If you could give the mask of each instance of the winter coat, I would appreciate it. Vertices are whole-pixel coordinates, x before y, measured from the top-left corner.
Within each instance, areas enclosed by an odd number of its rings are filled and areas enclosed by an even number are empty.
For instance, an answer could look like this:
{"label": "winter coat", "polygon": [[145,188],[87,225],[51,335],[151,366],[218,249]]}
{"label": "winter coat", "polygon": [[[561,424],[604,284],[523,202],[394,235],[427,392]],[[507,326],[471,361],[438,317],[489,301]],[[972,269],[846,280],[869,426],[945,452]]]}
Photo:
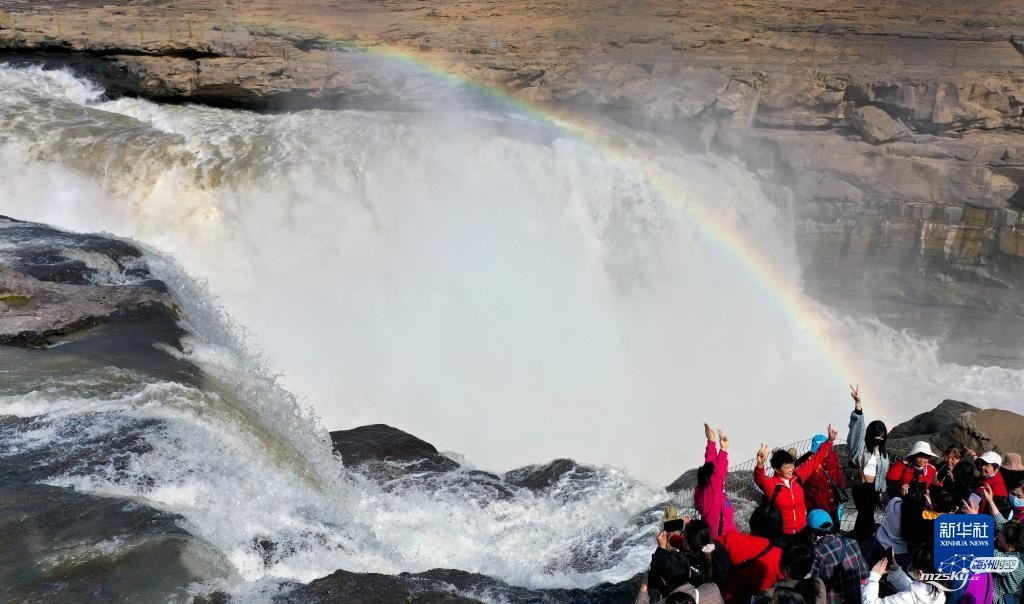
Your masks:
{"label": "winter coat", "polygon": [[878,543],[884,548],[892,547],[894,554],[904,554],[908,553],[908,546],[902,534],[902,529],[901,525],[902,517],[902,499],[898,496],[889,501],[886,507],[884,518],[876,533],[875,537]]}
{"label": "winter coat", "polygon": [[[850,453],[850,463],[862,471],[872,452],[865,450],[865,438],[867,422],[862,411],[854,410],[851,414],[847,442]],[[887,456],[879,456],[878,464],[876,472],[876,479],[874,483],[876,492],[885,493],[886,485],[884,478],[888,473],[890,462]]]}
{"label": "winter coat", "polygon": [[731,566],[727,580],[721,584],[722,595],[725,602],[748,604],[752,596],[761,593],[783,578],[779,568],[782,550],[772,545],[768,539],[736,531],[724,535],[720,541],[729,555]]}
{"label": "winter coat", "polygon": [[900,461],[893,465],[885,478],[894,482],[896,486],[897,492],[901,492],[901,487],[916,482],[923,482],[928,488],[935,482],[937,474],[937,469],[930,463],[921,471],[906,462]]}
{"label": "winter coat", "polygon": [[[1001,473],[997,471],[992,477],[986,478],[982,478],[983,483],[988,485],[992,488],[994,497],[1008,497],[1009,493],[1003,477]],[[976,492],[980,495],[983,495],[983,491],[979,488]]]}
{"label": "winter coat", "polygon": [[708,484],[702,487],[697,487],[694,492],[694,505],[703,520],[707,522],[711,528],[713,536],[716,540],[723,534],[736,530],[733,515],[733,508],[725,491],[725,484],[728,467],[728,453],[724,450],[716,451],[715,441],[708,441],[705,453],[705,463],[713,463],[713,471]]}
{"label": "winter coat", "polygon": [[[823,461],[832,450],[832,441],[826,441],[806,463],[795,470],[793,478],[789,480],[788,486],[778,474],[768,477],[763,466],[756,467],[754,473],[754,481],[769,499],[774,499],[774,503],[781,510],[783,521],[783,532],[788,535],[796,534],[806,527],[807,521],[807,508],[802,483],[806,482],[810,475],[820,467]],[[776,497],[775,491],[778,485],[782,485]]]}
{"label": "winter coat", "polygon": [[803,483],[806,507],[810,510],[821,509],[831,512],[838,510],[839,504],[833,484],[840,489],[846,489],[846,484],[837,454],[834,449],[825,458],[821,466],[811,474]]}
{"label": "winter coat", "polygon": [[[995,604],[1002,604],[1006,595],[1015,595],[1020,596],[1024,582],[1024,552],[1004,552],[998,550],[994,552],[995,557],[1017,558],[1019,562],[1016,570],[1009,573],[994,573],[994,596],[993,600]],[[994,518],[996,530],[1001,531],[1003,526],[1008,521],[1000,514],[996,514]]]}
{"label": "winter coat", "polygon": [[944,592],[927,584],[911,580],[903,570],[900,569],[889,573],[889,581],[898,592],[885,598],[879,598],[879,581],[882,577],[875,572],[871,572],[867,581],[861,587],[862,596],[861,600],[863,604],[943,604],[946,599]]}

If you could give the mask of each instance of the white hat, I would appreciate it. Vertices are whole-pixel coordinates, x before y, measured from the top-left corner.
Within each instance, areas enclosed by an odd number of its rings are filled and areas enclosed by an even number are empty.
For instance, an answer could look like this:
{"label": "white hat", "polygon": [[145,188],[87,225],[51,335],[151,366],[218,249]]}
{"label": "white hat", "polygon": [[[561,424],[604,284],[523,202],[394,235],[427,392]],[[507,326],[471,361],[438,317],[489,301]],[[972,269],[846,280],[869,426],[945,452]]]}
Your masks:
{"label": "white hat", "polygon": [[925,454],[931,457],[936,457],[928,443],[924,441],[918,441],[914,443],[912,450],[908,453],[906,457],[909,458],[914,456],[918,454]]}
{"label": "white hat", "polygon": [[1002,457],[997,453],[993,451],[987,451],[978,458],[989,464],[996,465],[1002,465]]}

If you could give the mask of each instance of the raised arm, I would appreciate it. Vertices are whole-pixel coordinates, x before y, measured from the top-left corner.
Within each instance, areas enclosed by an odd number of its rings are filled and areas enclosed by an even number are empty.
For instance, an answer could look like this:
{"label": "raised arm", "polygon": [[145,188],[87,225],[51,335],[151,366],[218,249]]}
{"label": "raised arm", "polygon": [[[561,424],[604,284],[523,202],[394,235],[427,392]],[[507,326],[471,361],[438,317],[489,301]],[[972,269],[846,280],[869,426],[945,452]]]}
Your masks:
{"label": "raised arm", "polygon": [[712,477],[716,484],[716,488],[722,489],[724,486],[728,470],[728,454],[729,440],[727,435],[720,429],[718,430],[719,444],[719,451],[713,465],[714,470]]}
{"label": "raised arm", "polygon": [[851,462],[859,460],[864,448],[864,441],[866,429],[866,422],[862,407],[862,403],[859,391],[859,386],[851,386],[851,396],[855,402],[854,410],[851,412],[848,429],[847,445],[849,448]]}
{"label": "raised arm", "polygon": [[754,472],[754,476],[755,484],[767,495],[771,486],[765,473],[765,464],[768,455],[769,449],[767,444],[762,444],[756,455],[756,464]]}
{"label": "raised arm", "polygon": [[828,440],[820,446],[818,450],[802,465],[796,469],[795,473],[802,481],[806,481],[822,464],[831,450],[838,433],[836,429],[829,423],[827,430]]}
{"label": "raised arm", "polygon": [[717,454],[714,430],[712,428],[708,423],[704,423],[704,427],[706,439],[705,459],[704,459],[705,463],[713,463],[717,458]]}

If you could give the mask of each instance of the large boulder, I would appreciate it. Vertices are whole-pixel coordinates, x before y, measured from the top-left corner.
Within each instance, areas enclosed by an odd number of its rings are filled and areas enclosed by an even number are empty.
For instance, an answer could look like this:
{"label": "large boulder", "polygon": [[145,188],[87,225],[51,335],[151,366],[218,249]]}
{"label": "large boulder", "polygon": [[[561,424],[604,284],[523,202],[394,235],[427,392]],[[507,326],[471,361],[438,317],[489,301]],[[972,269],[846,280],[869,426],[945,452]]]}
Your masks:
{"label": "large boulder", "polygon": [[980,453],[986,450],[995,450],[1003,453],[1024,451],[1024,416],[1013,412],[999,409],[986,409],[963,414],[935,438],[934,442],[940,449],[952,445],[967,446]]}
{"label": "large boulder", "polygon": [[982,409],[961,401],[945,400],[934,409],[919,415],[894,427],[890,432],[890,448],[897,453],[907,448],[913,440],[927,440],[939,451],[953,445],[971,448],[979,453],[993,449],[1004,453],[1024,451],[1024,416],[1014,412],[1000,409]]}
{"label": "large boulder", "polygon": [[890,432],[890,438],[907,438],[924,437],[931,438],[936,436],[948,428],[966,412],[979,412],[979,408],[964,402],[948,399],[941,402],[935,409],[919,414],[908,420],[892,428]]}
{"label": "large boulder", "polygon": [[853,110],[849,119],[850,123],[868,143],[879,144],[903,138],[909,133],[906,127],[901,122],[891,117],[885,110],[872,106],[863,106]]}
{"label": "large boulder", "polygon": [[447,471],[457,469],[459,464],[439,453],[433,445],[417,437],[383,423],[330,432],[334,452],[341,455],[346,467],[377,462],[390,462],[404,465],[409,471]]}

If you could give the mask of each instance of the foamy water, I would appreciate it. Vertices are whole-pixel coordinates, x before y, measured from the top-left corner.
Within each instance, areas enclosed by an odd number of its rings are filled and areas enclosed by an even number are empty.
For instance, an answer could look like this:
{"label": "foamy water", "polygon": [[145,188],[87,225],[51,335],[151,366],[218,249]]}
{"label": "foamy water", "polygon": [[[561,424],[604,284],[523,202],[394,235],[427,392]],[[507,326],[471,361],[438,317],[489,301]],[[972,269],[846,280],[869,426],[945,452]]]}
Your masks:
{"label": "foamy water", "polygon": [[[136,497],[185,517],[190,530],[211,542],[237,572],[230,589],[252,594],[280,579],[309,580],[338,569],[392,573],[451,566],[530,586],[576,586],[627,578],[645,566],[653,528],[637,529],[637,517],[668,496],[658,487],[699,462],[705,419],[730,431],[736,461],[751,457],[760,441],[791,442],[821,432],[829,421],[843,425],[848,412],[847,381],[864,384],[870,412],[887,419],[907,417],[948,397],[1019,410],[1020,371],[940,364],[936,346],[872,321],[839,316],[807,300],[804,307],[829,326],[828,340],[860,360],[862,375],[838,375],[820,339],[809,334],[679,204],[724,208],[762,256],[773,259],[792,289],[800,286],[786,208],[766,199],[753,176],[726,159],[688,155],[662,140],[651,157],[615,162],[571,136],[513,113],[314,111],[275,116],[132,100],[103,101],[97,88],[64,72],[2,67],[0,82],[0,213],[77,230],[110,232],[149,245],[148,263],[183,303],[190,335],[186,354],[210,376],[202,388],[105,374],[67,378],[97,381],[94,388],[26,384],[0,397],[0,414],[42,418],[17,446],[41,446],[76,426],[86,433],[115,431],[127,421],[155,419],[159,426],[143,436],[152,447],[120,471],[70,472],[49,482],[101,494]],[[539,495],[524,491],[502,501],[464,487],[439,488],[411,481],[383,489],[348,473],[331,454],[325,430],[379,422],[399,426],[492,472],[566,456],[601,466],[596,476]],[[649,185],[643,165],[650,161],[686,199],[671,199]],[[264,537],[283,545],[267,565],[252,541]],[[97,258],[81,257],[114,279],[116,270]],[[594,558],[581,570],[580,551]]]}

